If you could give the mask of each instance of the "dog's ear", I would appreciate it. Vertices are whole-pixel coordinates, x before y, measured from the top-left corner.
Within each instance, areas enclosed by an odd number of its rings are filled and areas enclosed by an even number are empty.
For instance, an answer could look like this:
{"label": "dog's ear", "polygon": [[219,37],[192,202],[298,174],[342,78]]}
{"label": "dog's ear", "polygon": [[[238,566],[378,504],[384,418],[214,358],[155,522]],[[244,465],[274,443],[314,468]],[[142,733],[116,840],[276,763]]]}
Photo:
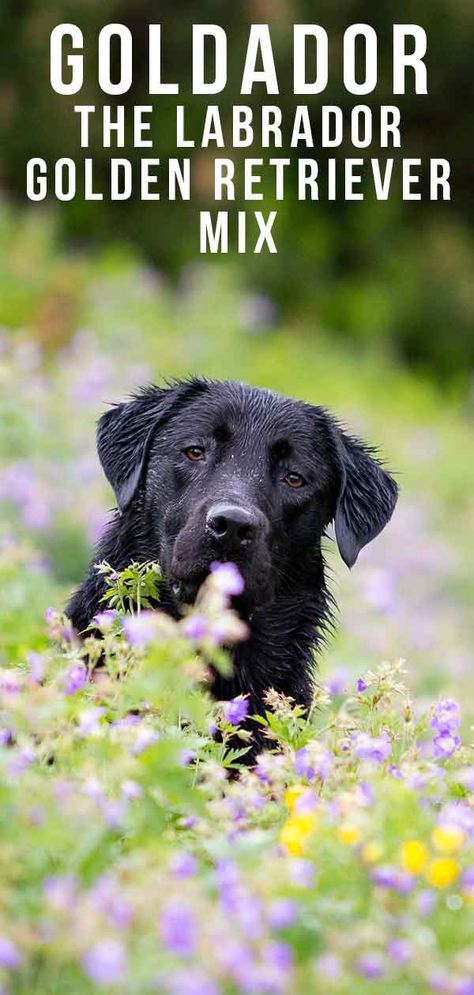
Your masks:
{"label": "dog's ear", "polygon": [[115,493],[118,508],[121,513],[131,504],[146,468],[151,445],[157,431],[163,425],[194,396],[206,388],[206,381],[192,380],[164,388],[151,386],[145,388],[133,397],[130,401],[115,405],[100,417],[97,428],[97,450],[104,473]]}
{"label": "dog's ear", "polygon": [[341,556],[349,569],[354,565],[361,549],[378,535],[389,521],[396,505],[398,490],[397,484],[375,456],[373,449],[358,439],[348,435],[337,426],[336,431],[336,446],[340,477],[340,484],[334,519],[336,539]]}

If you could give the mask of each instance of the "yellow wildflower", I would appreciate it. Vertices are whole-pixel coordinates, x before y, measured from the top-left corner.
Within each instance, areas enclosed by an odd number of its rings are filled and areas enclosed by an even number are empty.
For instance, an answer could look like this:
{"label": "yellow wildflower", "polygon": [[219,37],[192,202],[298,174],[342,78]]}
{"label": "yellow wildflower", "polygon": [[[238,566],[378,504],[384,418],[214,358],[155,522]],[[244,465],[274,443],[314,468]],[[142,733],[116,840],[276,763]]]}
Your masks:
{"label": "yellow wildflower", "polygon": [[304,812],[294,812],[291,817],[291,822],[298,827],[299,831],[304,834],[309,835],[316,827],[318,819],[315,810]]}
{"label": "yellow wildflower", "polygon": [[414,875],[420,874],[423,870],[428,860],[428,850],[424,843],[415,839],[403,842],[401,849],[401,863],[404,870]]}
{"label": "yellow wildflower", "polygon": [[434,828],[432,834],[432,840],[436,849],[442,853],[447,854],[452,854],[459,850],[464,842],[465,838],[465,834],[462,829],[454,824],[445,824]]}
{"label": "yellow wildflower", "polygon": [[308,789],[303,785],[295,784],[286,789],[284,797],[285,804],[290,813],[294,810],[296,804],[305,792]]}
{"label": "yellow wildflower", "polygon": [[362,834],[360,829],[357,825],[347,823],[340,826],[338,830],[338,836],[340,841],[345,845],[355,845],[360,841]]}
{"label": "yellow wildflower", "polygon": [[301,856],[303,852],[306,837],[303,837],[297,827],[292,824],[292,820],[287,820],[280,830],[279,837],[279,842],[287,851],[291,856]]}
{"label": "yellow wildflower", "polygon": [[452,884],[459,876],[460,870],[458,863],[452,858],[446,856],[441,858],[437,858],[431,862],[427,870],[426,875],[427,879],[432,886],[438,888],[445,888]]}
{"label": "yellow wildflower", "polygon": [[279,838],[280,844],[293,856],[300,856],[303,852],[306,843],[317,823],[317,817],[314,811],[298,813],[289,817],[283,825],[280,831]]}

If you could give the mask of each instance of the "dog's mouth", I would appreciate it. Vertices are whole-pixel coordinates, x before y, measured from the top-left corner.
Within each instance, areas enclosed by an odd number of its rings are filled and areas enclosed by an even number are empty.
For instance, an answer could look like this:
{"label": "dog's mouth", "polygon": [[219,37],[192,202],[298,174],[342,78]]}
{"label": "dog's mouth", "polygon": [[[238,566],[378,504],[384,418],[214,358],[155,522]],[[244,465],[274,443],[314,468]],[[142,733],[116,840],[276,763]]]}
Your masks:
{"label": "dog's mouth", "polygon": [[181,533],[169,549],[165,574],[171,592],[178,610],[191,606],[195,603],[200,589],[209,576],[213,562],[223,563],[231,562],[236,565],[242,576],[244,583],[244,593],[232,597],[232,607],[244,616],[270,602],[275,594],[270,558],[266,549],[253,548],[250,555],[247,549],[236,555],[216,547],[201,549],[198,541],[193,543],[191,535],[184,543],[184,535]]}
{"label": "dog's mouth", "polygon": [[[232,607],[245,619],[249,619],[255,611],[263,607],[272,600],[273,588],[262,576],[256,590],[246,584],[243,594],[233,595],[231,599]],[[169,582],[178,610],[183,610],[195,604],[200,589],[209,576],[209,568],[185,577],[171,577]],[[223,560],[219,562],[227,562]]]}

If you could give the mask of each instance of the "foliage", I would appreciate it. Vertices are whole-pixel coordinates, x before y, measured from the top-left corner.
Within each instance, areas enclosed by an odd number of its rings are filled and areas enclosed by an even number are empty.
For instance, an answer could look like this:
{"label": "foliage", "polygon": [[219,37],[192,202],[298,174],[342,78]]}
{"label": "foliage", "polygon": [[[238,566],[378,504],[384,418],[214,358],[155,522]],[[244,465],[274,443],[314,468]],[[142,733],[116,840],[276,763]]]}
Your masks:
{"label": "foliage", "polygon": [[103,562],[97,566],[98,572],[104,576],[108,588],[103,598],[110,608],[120,610],[124,613],[131,612],[135,609],[139,612],[143,609],[151,608],[154,602],[159,601],[159,583],[161,579],[159,564],[147,563],[131,563],[129,567],[117,574],[107,562]]}
{"label": "foliage", "polygon": [[[321,988],[341,994],[442,991],[454,995],[469,992],[474,970],[472,943],[474,884],[474,758],[472,748],[460,742],[458,705],[448,699],[426,707],[409,697],[401,663],[367,672],[336,695],[317,690],[313,715],[305,721],[291,701],[271,693],[266,722],[268,748],[254,768],[228,778],[245,751],[253,721],[237,724],[246,713],[242,698],[223,706],[212,702],[204,686],[210,677],[204,660],[222,641],[243,636],[216,572],[209,578],[192,613],[180,622],[147,610],[128,616],[107,609],[95,619],[103,637],[92,634],[80,645],[66,620],[52,610],[46,614],[51,642],[42,652],[24,653],[16,666],[3,666],[0,673],[0,817],[2,900],[0,919],[0,969],[6,992],[32,994],[98,991],[183,993],[300,992]],[[102,667],[90,678],[91,665],[101,655]],[[137,590],[144,579],[135,571]],[[117,593],[125,579],[116,577]]]}

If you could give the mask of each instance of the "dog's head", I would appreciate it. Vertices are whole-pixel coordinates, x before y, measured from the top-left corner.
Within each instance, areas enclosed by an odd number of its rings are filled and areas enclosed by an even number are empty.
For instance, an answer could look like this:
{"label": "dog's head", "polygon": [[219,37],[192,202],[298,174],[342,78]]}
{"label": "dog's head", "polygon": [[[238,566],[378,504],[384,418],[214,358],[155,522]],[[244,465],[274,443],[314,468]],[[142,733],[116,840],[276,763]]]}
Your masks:
{"label": "dog's head", "polygon": [[355,562],[361,548],[380,532],[391,517],[397,498],[397,485],[364,444],[346,434],[325,410],[266,390],[231,382],[214,382],[196,379],[162,388],[148,387],[128,402],[115,406],[101,417],[98,427],[98,450],[103,469],[115,492],[119,511],[152,556],[157,558],[178,601],[192,601],[212,562],[230,560],[238,565],[245,582],[245,595],[249,608],[269,601],[281,587],[293,583],[318,544],[327,525],[334,519],[336,537],[341,556],[350,568]]}

